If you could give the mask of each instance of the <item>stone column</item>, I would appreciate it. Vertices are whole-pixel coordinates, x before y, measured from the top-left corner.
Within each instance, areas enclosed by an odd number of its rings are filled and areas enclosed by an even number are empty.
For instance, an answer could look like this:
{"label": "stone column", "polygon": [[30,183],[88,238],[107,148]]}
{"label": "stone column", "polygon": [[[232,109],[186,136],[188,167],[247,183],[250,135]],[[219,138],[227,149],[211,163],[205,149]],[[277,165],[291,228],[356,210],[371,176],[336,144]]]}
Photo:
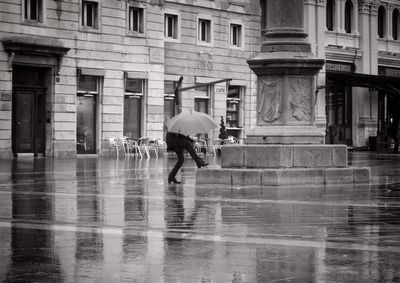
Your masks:
{"label": "stone column", "polygon": [[247,143],[252,144],[320,144],[324,142],[325,133],[315,126],[315,102],[316,98],[315,85],[316,75],[324,64],[324,60],[315,57],[311,52],[311,46],[306,39],[307,35],[304,31],[303,22],[304,7],[303,0],[290,0],[280,1],[266,0],[267,16],[266,40],[262,43],[261,51],[255,58],[248,60],[249,67],[258,75],[258,90],[257,94],[256,125],[248,132]]}

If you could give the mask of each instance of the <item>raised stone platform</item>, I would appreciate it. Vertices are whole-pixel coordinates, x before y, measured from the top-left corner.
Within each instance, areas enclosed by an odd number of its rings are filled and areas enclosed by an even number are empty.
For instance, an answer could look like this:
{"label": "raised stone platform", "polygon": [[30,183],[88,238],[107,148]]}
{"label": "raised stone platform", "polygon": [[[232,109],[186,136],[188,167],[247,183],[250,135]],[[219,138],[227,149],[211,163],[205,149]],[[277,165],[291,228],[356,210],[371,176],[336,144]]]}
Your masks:
{"label": "raised stone platform", "polygon": [[235,186],[241,186],[245,185],[260,186],[301,185],[328,185],[341,184],[364,183],[370,182],[370,169],[366,167],[353,168],[348,166],[347,149],[346,145],[226,145],[221,147],[221,168],[207,168],[197,171],[196,179],[198,184],[223,184]]}
{"label": "raised stone platform", "polygon": [[292,145],[225,145],[221,147],[221,168],[290,168],[295,167],[299,168],[310,167],[347,167],[348,163],[347,154],[347,145]]}

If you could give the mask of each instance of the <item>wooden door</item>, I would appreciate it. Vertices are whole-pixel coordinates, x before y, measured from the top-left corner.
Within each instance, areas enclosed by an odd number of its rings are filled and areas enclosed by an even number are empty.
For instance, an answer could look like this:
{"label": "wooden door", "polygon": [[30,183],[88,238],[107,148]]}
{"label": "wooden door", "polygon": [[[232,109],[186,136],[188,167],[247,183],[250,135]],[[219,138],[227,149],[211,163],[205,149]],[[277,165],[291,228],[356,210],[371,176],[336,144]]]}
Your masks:
{"label": "wooden door", "polygon": [[45,145],[45,91],[42,89],[19,88],[14,90],[13,99],[13,145],[14,157],[19,153],[34,153],[35,157],[39,153],[44,153]]}

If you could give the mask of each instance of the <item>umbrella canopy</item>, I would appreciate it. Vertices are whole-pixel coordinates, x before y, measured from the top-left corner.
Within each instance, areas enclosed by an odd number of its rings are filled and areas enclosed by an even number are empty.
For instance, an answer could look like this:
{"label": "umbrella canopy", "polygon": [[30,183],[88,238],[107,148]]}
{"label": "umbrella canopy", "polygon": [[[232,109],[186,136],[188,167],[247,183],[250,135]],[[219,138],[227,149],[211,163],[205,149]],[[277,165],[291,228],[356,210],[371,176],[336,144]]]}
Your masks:
{"label": "umbrella canopy", "polygon": [[204,133],[206,133],[219,126],[214,122],[211,116],[205,113],[194,111],[188,112],[183,112],[171,118],[166,124],[168,128],[168,131],[173,132],[179,133],[185,135]]}

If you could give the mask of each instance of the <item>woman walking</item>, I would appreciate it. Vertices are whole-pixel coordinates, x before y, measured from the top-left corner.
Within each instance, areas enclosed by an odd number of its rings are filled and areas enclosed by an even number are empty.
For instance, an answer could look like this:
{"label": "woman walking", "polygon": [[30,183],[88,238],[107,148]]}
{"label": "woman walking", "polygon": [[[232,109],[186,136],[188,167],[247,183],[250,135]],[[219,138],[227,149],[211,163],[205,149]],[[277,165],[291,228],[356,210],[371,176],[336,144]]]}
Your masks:
{"label": "woman walking", "polygon": [[172,170],[169,174],[168,179],[169,184],[173,183],[177,184],[182,183],[176,179],[176,175],[184,162],[184,149],[189,153],[196,163],[198,168],[200,168],[208,165],[208,163],[205,163],[197,154],[194,149],[192,144],[193,140],[188,136],[183,135],[178,133],[171,132],[167,132],[166,137],[167,150],[175,151],[178,159],[175,165]]}

